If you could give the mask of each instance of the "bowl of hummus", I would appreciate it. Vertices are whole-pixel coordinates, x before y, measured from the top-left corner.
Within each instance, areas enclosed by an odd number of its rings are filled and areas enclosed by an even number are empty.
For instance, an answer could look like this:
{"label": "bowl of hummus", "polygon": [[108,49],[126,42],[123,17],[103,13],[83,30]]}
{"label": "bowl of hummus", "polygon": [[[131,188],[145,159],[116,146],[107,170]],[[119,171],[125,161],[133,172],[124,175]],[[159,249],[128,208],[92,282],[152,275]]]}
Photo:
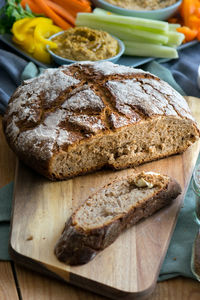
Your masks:
{"label": "bowl of hummus", "polygon": [[104,31],[92,29],[87,27],[76,27],[63,31],[62,31],[51,36],[48,40],[51,40],[58,45],[55,49],[51,49],[49,45],[47,45],[47,50],[55,62],[60,65],[73,63],[79,61],[110,61],[114,63],[124,54],[125,47],[122,41],[115,37]]}
{"label": "bowl of hummus", "polygon": [[175,14],[181,4],[182,0],[92,0],[92,1],[96,7],[99,7],[111,12],[122,15],[136,17],[159,20],[166,20]]}

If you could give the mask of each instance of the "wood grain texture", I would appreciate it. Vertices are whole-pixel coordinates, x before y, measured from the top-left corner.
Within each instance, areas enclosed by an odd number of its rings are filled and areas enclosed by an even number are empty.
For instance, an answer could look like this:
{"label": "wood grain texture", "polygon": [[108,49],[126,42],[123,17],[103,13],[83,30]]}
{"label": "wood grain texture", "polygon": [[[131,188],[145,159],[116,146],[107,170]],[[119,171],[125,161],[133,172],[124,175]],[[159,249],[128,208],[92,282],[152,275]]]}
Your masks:
{"label": "wood grain texture", "polygon": [[[13,180],[15,167],[15,156],[12,151],[8,148],[4,135],[2,131],[2,124],[1,120],[2,118],[0,115],[0,188],[9,183],[9,182]],[[0,299],[10,300],[11,299],[15,300],[18,299],[18,296],[12,271],[12,268],[10,263],[8,262],[0,261]]]}
{"label": "wood grain texture", "polygon": [[[69,282],[113,298],[126,297],[136,297],[149,295],[153,289],[173,231],[184,194],[187,188],[199,151],[199,142],[188,149],[185,153],[143,165],[137,168],[117,172],[109,171],[96,172],[90,175],[78,177],[71,180],[60,182],[50,182],[20,163],[17,172],[15,188],[15,200],[11,241],[11,248],[19,255],[23,256],[27,264],[29,258],[40,263]],[[58,261],[53,252],[54,246],[61,233],[65,222],[75,208],[93,192],[114,178],[122,177],[133,172],[137,172],[142,170],[160,172],[174,177],[181,185],[183,189],[182,196],[177,198],[174,204],[162,210],[123,233],[116,242],[102,252],[92,261],[84,266],[70,267]]]}
{"label": "wood grain texture", "polygon": [[[68,284],[53,280],[53,279],[42,276],[37,273],[28,270],[22,267],[18,266],[17,271],[17,276],[20,284],[21,294],[23,300],[85,300],[105,300],[109,299],[109,298],[92,293],[77,287],[73,287]],[[152,295],[146,299],[150,300],[199,300],[200,290],[200,285],[197,281],[180,277],[178,278],[162,282],[157,284],[155,289]]]}
{"label": "wood grain texture", "polygon": [[35,272],[27,270],[23,267],[18,266],[17,271],[17,275],[20,285],[21,294],[23,300],[81,300],[106,300],[107,298],[98,295],[87,291],[80,288],[74,287],[68,284],[49,278],[42,276]]}
{"label": "wood grain texture", "polygon": [[2,262],[1,260],[0,265],[0,299],[5,300],[19,300],[17,291],[13,275],[11,266],[9,262]]}
{"label": "wood grain texture", "polygon": [[9,147],[8,146],[6,142],[5,137],[3,133],[2,126],[2,117],[0,117],[0,146],[1,144],[0,153],[0,188],[7,184],[11,181],[13,180],[15,171],[15,165],[16,157]]}
{"label": "wood grain texture", "polygon": [[129,174],[134,170],[130,169],[118,172],[100,172],[66,181],[62,182],[50,182],[34,172],[20,162],[17,174],[15,188],[15,200],[11,242],[11,246],[18,254],[41,263],[48,269],[54,272],[66,280],[81,287],[86,287],[93,291],[102,293],[110,297],[117,298],[123,296],[128,296],[133,294],[137,297],[151,293],[156,282],[160,267],[165,255],[171,235],[173,231],[183,196],[188,184],[199,150],[199,144],[197,143],[183,154],[174,156],[141,166],[134,171],[148,170],[152,170],[170,175],[176,179],[181,185],[183,189],[183,194],[170,206],[160,211],[154,215],[123,233],[116,242],[102,252],[92,261],[84,266],[72,267],[67,266],[56,259],[53,252],[54,246],[63,228],[64,223],[71,213],[90,193],[114,178]]}
{"label": "wood grain texture", "polygon": [[179,278],[168,280],[157,284],[154,293],[147,299],[150,300],[199,300],[200,298],[200,286],[199,282],[191,279],[188,279],[180,277]]}
{"label": "wood grain texture", "polygon": [[[42,276],[16,264],[16,273],[18,282],[22,297],[22,300],[50,300],[48,299],[57,300],[103,300],[108,299],[105,297],[96,295],[96,294],[88,292],[80,288],[74,287],[64,283],[56,281],[56,280]],[[179,278],[157,283],[155,290],[152,295],[147,299],[152,300],[189,300],[187,299],[195,300],[199,300],[200,290],[200,284],[194,280],[179,277]],[[15,156],[9,149],[7,145],[0,129],[0,137],[1,135],[0,144],[0,172],[4,170],[1,174],[0,179],[0,186],[2,186],[10,181],[13,180],[15,163]],[[17,295],[10,294],[12,290],[16,291],[16,289],[13,277],[11,266],[9,262],[0,262],[0,288],[1,296],[4,295],[0,299],[18,299]],[[192,111],[194,116],[196,113],[196,120],[200,119],[199,105],[200,99],[190,97],[190,103],[193,107]],[[5,154],[10,153],[8,162],[10,167],[3,169],[5,163],[5,159],[2,150]]]}

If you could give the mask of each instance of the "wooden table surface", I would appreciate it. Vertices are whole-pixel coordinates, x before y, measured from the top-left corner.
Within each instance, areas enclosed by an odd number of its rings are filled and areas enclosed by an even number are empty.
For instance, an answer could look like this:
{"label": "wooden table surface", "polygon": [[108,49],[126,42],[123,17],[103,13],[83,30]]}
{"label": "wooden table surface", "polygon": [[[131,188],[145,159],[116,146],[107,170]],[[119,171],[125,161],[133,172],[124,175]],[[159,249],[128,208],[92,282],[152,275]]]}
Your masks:
{"label": "wooden table surface", "polygon": [[[68,299],[73,300],[102,300],[107,298],[96,295],[76,287],[71,286],[65,283],[57,281],[54,279],[42,276],[37,273],[24,268],[12,262],[6,262],[0,261],[0,300],[62,300]],[[147,299],[150,300],[196,300],[200,300],[200,283],[194,280],[178,277],[178,278],[165,281],[157,284],[153,294]],[[8,147],[2,132],[1,119],[0,120],[0,188],[9,183],[14,179],[15,163],[15,156]],[[190,105],[194,113],[198,110],[194,107],[200,106],[200,99],[194,98],[190,98]],[[195,116],[200,122],[200,115]]]}

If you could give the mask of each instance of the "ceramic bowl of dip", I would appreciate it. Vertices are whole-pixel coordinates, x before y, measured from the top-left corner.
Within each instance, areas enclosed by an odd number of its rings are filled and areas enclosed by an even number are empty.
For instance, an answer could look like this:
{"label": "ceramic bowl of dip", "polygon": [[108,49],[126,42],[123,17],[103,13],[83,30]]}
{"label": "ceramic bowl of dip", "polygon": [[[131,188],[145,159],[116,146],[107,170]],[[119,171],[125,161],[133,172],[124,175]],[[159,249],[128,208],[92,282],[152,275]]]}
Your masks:
{"label": "ceramic bowl of dip", "polygon": [[115,5],[113,5],[106,1],[102,0],[92,0],[92,1],[96,7],[99,7],[111,12],[121,15],[136,17],[159,20],[166,20],[172,16],[176,13],[181,4],[182,0],[178,0],[177,2],[172,5],[168,6],[164,8],[152,10],[136,10],[123,8]]}
{"label": "ceramic bowl of dip", "polygon": [[[65,58],[56,54],[51,50],[49,45],[47,45],[46,48],[49,53],[51,56],[54,62],[58,64],[59,65],[70,64],[78,62],[77,60],[73,60]],[[109,61],[115,63],[116,63],[123,54],[125,50],[125,47],[123,42],[119,39],[113,36],[112,36],[118,43],[118,52],[116,55],[102,60],[97,60],[100,61]],[[51,40],[59,35],[63,34],[64,32],[64,30],[53,35],[48,39]],[[88,62],[88,59],[87,60]]]}

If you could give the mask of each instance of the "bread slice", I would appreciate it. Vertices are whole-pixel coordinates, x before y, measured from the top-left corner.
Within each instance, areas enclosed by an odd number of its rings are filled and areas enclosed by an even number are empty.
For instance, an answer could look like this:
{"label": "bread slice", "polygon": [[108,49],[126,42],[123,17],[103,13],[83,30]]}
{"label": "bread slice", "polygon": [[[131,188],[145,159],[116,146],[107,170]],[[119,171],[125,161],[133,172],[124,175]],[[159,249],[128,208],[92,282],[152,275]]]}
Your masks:
{"label": "bread slice", "polygon": [[141,70],[108,62],[84,62],[58,68],[45,70],[40,76],[24,82],[16,91],[9,102],[7,111],[3,120],[5,134],[9,144],[20,159],[40,173],[53,180],[60,179],[65,179],[97,170],[107,166],[116,169],[121,169],[134,166],[185,151],[190,145],[199,139],[199,130],[195,121],[184,98],[165,82],[157,77]]}
{"label": "bread slice", "polygon": [[113,243],[122,231],[126,228],[137,223],[140,219],[148,217],[161,208],[168,204],[181,193],[181,187],[176,181],[168,176],[159,174],[152,172],[143,172],[108,184],[86,200],[72,215],[66,224],[63,233],[55,247],[55,254],[59,260],[71,265],[83,264],[86,263],[95,257],[97,253]]}

